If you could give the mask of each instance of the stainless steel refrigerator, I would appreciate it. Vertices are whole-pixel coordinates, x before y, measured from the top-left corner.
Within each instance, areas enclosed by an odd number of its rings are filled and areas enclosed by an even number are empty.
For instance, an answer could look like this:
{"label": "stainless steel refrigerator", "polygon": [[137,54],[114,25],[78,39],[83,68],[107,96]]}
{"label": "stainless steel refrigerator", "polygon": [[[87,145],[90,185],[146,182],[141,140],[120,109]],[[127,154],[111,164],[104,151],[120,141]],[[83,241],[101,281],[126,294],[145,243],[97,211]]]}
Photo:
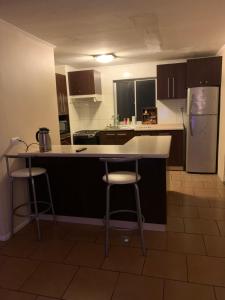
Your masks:
{"label": "stainless steel refrigerator", "polygon": [[186,127],[187,131],[186,152],[186,171],[196,173],[216,173],[217,151],[218,121],[219,99],[219,87],[197,87],[188,89],[187,108],[187,114]]}

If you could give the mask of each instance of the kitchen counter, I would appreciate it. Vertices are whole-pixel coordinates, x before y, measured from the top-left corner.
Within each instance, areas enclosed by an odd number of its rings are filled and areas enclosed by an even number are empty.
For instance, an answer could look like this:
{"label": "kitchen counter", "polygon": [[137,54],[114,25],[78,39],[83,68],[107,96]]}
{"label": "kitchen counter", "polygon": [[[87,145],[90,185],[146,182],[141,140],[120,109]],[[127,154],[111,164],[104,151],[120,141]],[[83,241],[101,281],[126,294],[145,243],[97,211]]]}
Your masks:
{"label": "kitchen counter", "polygon": [[[60,145],[56,145],[52,146],[52,151],[46,152],[41,152],[38,150],[31,150],[28,152],[17,154],[20,156],[26,157],[30,156],[35,157],[115,157],[128,156],[130,157],[135,156],[139,156],[142,158],[167,158],[169,157],[171,138],[170,136],[136,136],[129,141],[123,145]],[[87,149],[81,152],[76,152],[76,149],[85,147]]]}
{"label": "kitchen counter", "polygon": [[113,126],[104,128],[103,132],[104,131],[112,131],[125,130],[144,131],[164,130],[184,130],[184,125],[181,123],[177,123],[179,124],[145,124],[129,125],[125,125]]}
{"label": "kitchen counter", "polygon": [[[18,154],[19,157],[31,159],[32,167],[45,167],[48,171],[53,197],[54,207],[59,220],[85,223],[102,224],[102,220],[105,213],[106,189],[106,185],[102,178],[105,172],[104,165],[99,159],[99,157],[117,157],[126,156],[130,157],[138,155],[141,159],[139,161],[139,172],[141,179],[138,183],[140,190],[142,213],[145,219],[145,228],[155,230],[164,230],[166,222],[166,184],[167,174],[166,167],[170,149],[171,136],[138,136],[133,138],[124,145],[62,145],[56,145],[52,147],[52,151],[40,153],[36,148],[27,152]],[[113,186],[111,195],[112,203],[112,209],[135,209],[135,202],[133,188],[132,184],[123,186]],[[42,201],[48,201],[46,185],[40,178],[39,187],[37,190],[37,198],[41,197]],[[133,164],[129,162],[124,165],[118,164],[113,165],[118,170],[133,170]],[[122,221],[124,217],[118,215],[113,217],[117,223],[120,222],[120,226],[125,227],[130,226],[129,223]],[[80,152],[74,151],[81,147],[87,147],[87,150]],[[129,221],[136,220],[135,219],[128,219]]]}

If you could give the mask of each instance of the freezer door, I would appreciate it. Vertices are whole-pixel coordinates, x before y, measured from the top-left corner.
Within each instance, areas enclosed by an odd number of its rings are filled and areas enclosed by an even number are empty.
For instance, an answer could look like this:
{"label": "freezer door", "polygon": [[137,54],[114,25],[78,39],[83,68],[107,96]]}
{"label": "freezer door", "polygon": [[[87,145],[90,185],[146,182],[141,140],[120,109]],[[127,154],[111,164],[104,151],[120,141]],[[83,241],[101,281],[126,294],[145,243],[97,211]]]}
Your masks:
{"label": "freezer door", "polygon": [[216,115],[200,116],[192,116],[189,120],[189,125],[187,128],[186,158],[186,168],[187,172],[206,173],[215,173],[216,171],[217,144],[217,126],[218,120]]}
{"label": "freezer door", "polygon": [[218,114],[219,94],[219,88],[217,87],[198,87],[194,88],[190,88],[188,89],[187,108],[187,113],[190,114],[198,115],[211,114]]}

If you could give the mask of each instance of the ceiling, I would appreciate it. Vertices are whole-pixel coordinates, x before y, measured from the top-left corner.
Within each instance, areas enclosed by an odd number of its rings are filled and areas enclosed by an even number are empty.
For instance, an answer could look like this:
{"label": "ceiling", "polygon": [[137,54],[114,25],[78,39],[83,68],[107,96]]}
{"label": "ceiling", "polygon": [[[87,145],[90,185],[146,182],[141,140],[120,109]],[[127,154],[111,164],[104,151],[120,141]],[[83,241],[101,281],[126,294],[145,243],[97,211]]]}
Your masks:
{"label": "ceiling", "polygon": [[56,46],[55,51],[56,64],[65,64],[80,68],[98,66],[92,55],[114,52],[118,57],[113,64],[133,63],[146,61],[185,58],[214,55],[225,43],[225,0],[111,0],[9,0],[0,0],[0,18]]}

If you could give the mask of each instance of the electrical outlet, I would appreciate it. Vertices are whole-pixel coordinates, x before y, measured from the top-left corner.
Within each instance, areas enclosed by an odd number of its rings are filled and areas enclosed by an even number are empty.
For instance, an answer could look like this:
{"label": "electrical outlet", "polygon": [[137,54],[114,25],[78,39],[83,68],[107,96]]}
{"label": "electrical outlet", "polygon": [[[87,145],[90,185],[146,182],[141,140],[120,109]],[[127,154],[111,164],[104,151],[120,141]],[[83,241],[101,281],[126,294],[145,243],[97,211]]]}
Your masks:
{"label": "electrical outlet", "polygon": [[20,137],[12,137],[10,140],[11,145],[14,145],[20,142]]}

